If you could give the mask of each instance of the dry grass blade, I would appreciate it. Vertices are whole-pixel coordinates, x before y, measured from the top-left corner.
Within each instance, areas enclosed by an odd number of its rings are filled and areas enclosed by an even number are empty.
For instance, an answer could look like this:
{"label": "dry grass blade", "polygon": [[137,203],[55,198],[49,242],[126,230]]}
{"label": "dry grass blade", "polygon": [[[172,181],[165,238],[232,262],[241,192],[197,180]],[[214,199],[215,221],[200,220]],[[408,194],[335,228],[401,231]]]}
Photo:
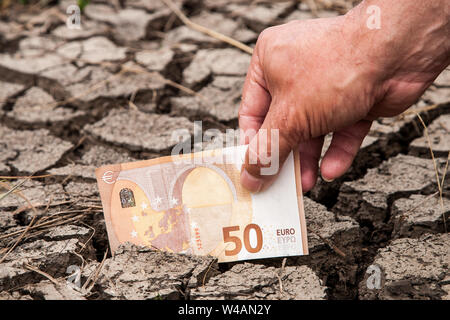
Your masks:
{"label": "dry grass blade", "polygon": [[347,257],[346,254],[332,243],[326,239],[324,238],[319,234],[317,232],[311,231],[311,233],[316,235],[318,237],[334,251],[343,258],[345,259]]}
{"label": "dry grass blade", "polygon": [[[28,198],[23,195],[19,190],[18,192],[19,196],[23,198],[31,208],[33,210],[34,214],[32,219],[28,226],[27,226],[23,232],[17,239],[13,245],[9,248],[0,260],[0,264],[4,261],[9,254],[14,250],[30,229],[33,225],[38,213],[36,209],[32,203],[30,202]],[[8,194],[12,192],[19,187],[26,181],[29,179],[25,179],[14,187],[9,190],[4,197],[3,196],[0,200],[5,198]]]}
{"label": "dry grass blade", "polygon": [[0,260],[0,264],[4,261],[9,254],[10,253],[11,253],[25,236],[32,226],[36,218],[36,215],[35,215],[30,223],[20,236],[18,238],[12,247],[6,251],[6,252]]}
{"label": "dry grass blade", "polygon": [[183,23],[192,29],[210,36],[214,38],[229,44],[241,50],[250,54],[253,54],[253,49],[250,47],[232,38],[210,29],[192,22],[178,7],[174,4],[172,0],[162,0],[180,19]]}
{"label": "dry grass blade", "polygon": [[0,202],[4,199],[9,195],[19,188],[21,186],[28,180],[26,179],[18,183],[7,191],[7,192],[1,195],[0,196]]}
{"label": "dry grass blade", "polygon": [[[42,218],[39,222],[29,228],[33,230],[41,228],[46,228],[46,229],[64,224],[81,219],[87,212],[96,212],[92,210],[76,210],[74,211],[68,211],[56,213],[53,214],[49,217],[53,217],[59,214],[64,214],[64,216],[51,219],[48,217]],[[0,236],[0,240],[17,235],[23,232],[23,229],[18,231],[12,232],[8,234]]]}
{"label": "dry grass blade", "polygon": [[209,265],[206,272],[205,273],[202,280],[202,287],[206,286],[205,285],[207,276],[212,266],[216,261],[217,263],[217,259],[214,259]]}
{"label": "dry grass blade", "polygon": [[54,176],[51,174],[45,174],[47,175],[33,176],[0,176],[0,179],[9,180],[27,179],[36,179],[49,177]]}
{"label": "dry grass blade", "polygon": [[420,207],[430,199],[439,194],[439,192],[435,192],[435,193],[429,195],[424,199],[421,201],[415,206],[403,213],[402,216],[405,216],[414,211]]}
{"label": "dry grass blade", "polygon": [[442,106],[442,104],[435,104],[427,106],[421,108],[411,109],[404,111],[400,116],[408,115],[413,114],[415,114],[425,112],[436,109],[437,108]]}
{"label": "dry grass blade", "polygon": [[446,161],[446,165],[445,165],[442,179],[441,183],[441,187],[443,188],[445,180],[449,165],[450,159],[450,152],[449,150],[448,156]]}
{"label": "dry grass blade", "polygon": [[[425,123],[419,113],[415,112],[419,120],[424,128],[424,133],[427,140],[435,171],[438,187],[440,199],[440,203],[442,212],[444,231],[447,232],[447,227],[446,222],[445,211],[443,201],[443,183],[445,178],[446,170],[444,173],[442,181],[442,185],[439,175],[439,173],[436,160],[434,156],[434,154],[430,137],[428,133],[428,129]],[[447,171],[448,165],[448,161],[447,159],[446,169]],[[449,156],[450,158],[450,154],[449,152]]]}
{"label": "dry grass blade", "polygon": [[54,278],[48,274],[39,269],[32,266],[28,264],[24,264],[24,267],[29,270],[33,271],[43,276],[49,280],[56,285],[59,285],[58,281]]}
{"label": "dry grass blade", "polygon": [[282,263],[280,270],[280,271],[277,275],[279,281],[280,293],[282,296],[284,292],[283,288],[282,275],[284,271],[287,260],[287,258],[283,258]]}
{"label": "dry grass blade", "polygon": [[96,232],[96,229],[93,227],[81,221],[80,222],[80,223],[89,228],[94,232],[90,235],[90,236],[82,245],[79,251],[80,254],[86,247],[87,243],[89,243],[94,236]]}
{"label": "dry grass blade", "polygon": [[[108,249],[106,249],[103,259],[98,268],[91,274],[82,287],[82,292],[85,293],[85,294],[90,292],[94,286],[96,282],[99,277],[104,265],[108,253]],[[89,282],[91,282],[91,283],[88,289]]]}

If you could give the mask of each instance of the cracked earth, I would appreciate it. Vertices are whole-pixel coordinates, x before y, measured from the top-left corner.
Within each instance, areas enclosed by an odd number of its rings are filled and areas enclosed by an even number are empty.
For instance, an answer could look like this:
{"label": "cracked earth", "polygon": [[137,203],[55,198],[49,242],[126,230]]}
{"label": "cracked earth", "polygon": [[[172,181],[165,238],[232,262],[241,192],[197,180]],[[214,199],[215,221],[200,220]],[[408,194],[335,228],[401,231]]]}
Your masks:
{"label": "cracked earth", "polygon": [[[125,244],[113,258],[109,252],[105,224],[93,170],[99,166],[167,155],[174,144],[170,134],[174,129],[186,128],[193,134],[193,120],[204,120],[203,129],[217,128],[223,131],[237,126],[237,114],[242,86],[250,59],[250,54],[186,27],[161,0],[91,1],[82,15],[82,30],[68,29],[65,24],[67,7],[75,2],[63,0],[47,7],[13,5],[0,13],[0,176],[0,187],[3,192],[22,180],[8,178],[33,174],[39,178],[28,180],[0,202],[0,299],[450,299],[450,236],[446,229],[450,224],[450,186],[444,182],[440,199],[436,169],[442,180],[450,147],[450,71],[445,70],[411,109],[420,114],[428,128],[429,141],[416,114],[410,111],[394,119],[381,119],[375,122],[348,174],[330,183],[321,181],[304,199],[310,256],[220,264],[211,258],[166,253]],[[351,1],[322,1],[314,10],[299,1],[195,0],[178,0],[174,3],[195,22],[252,46],[263,28],[297,19],[331,16],[344,13],[352,7]],[[381,269],[381,289],[370,289],[367,284],[371,274],[366,272],[374,265]],[[70,288],[66,281],[79,284],[80,290]],[[434,151],[436,168],[431,157],[429,143]]]}

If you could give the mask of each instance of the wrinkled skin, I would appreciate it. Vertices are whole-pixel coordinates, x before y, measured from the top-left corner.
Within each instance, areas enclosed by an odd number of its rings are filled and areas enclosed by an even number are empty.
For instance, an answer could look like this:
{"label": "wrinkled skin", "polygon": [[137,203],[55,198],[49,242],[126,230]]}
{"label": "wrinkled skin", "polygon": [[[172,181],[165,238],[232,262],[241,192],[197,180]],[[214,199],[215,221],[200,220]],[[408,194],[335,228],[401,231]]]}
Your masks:
{"label": "wrinkled skin", "polygon": [[[380,30],[371,30],[365,26],[367,0],[344,16],[332,18],[297,21],[267,29],[261,33],[256,45],[244,87],[239,117],[239,125],[242,130],[279,129],[279,151],[280,163],[284,162],[291,150],[299,149],[302,169],[302,185],[305,192],[313,187],[317,179],[324,134],[333,132],[332,142],[321,163],[320,172],[325,181],[331,181],[344,174],[349,168],[370,128],[372,121],[379,117],[390,117],[400,114],[417,101],[423,93],[450,61],[450,44],[448,35],[450,16],[445,11],[437,18],[435,8],[425,8],[408,0],[422,15],[416,14],[408,21],[391,7],[386,15],[393,15]],[[241,184],[251,191],[257,192],[267,188],[277,175],[261,175],[260,168],[269,166],[261,163],[249,164],[249,154],[259,159],[258,151],[251,143],[241,175]],[[412,25],[421,29],[411,35]],[[370,1],[384,7],[385,1]],[[248,143],[252,140],[251,136],[242,142]],[[428,13],[431,17],[429,21],[425,20]],[[399,13],[406,9],[400,6]]]}

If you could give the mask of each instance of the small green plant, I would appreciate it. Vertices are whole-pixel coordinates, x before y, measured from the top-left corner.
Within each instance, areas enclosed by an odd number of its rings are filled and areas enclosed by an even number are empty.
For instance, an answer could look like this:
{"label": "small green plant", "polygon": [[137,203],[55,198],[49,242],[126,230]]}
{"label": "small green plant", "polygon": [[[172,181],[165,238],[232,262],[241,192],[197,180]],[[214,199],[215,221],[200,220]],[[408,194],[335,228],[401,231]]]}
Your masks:
{"label": "small green plant", "polygon": [[90,3],[90,0],[78,0],[77,3],[81,11],[83,11],[86,6]]}

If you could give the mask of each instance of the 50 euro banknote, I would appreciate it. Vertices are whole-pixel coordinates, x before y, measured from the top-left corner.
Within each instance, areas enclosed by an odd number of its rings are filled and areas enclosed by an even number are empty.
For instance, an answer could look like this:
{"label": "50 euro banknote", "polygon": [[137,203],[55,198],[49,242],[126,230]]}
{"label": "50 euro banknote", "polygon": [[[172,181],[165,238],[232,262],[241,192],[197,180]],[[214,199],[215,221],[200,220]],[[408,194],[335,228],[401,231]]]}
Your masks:
{"label": "50 euro banknote", "polygon": [[111,251],[115,251],[121,243],[129,242],[171,252],[215,256],[222,262],[308,254],[308,248],[301,186],[299,157],[298,153],[291,153],[280,172],[279,177],[269,189],[257,194],[252,194],[240,185],[240,170],[245,157],[246,145],[229,148],[205,151],[186,155],[172,156],[143,161],[105,166],[96,170],[96,174],[102,202]]}

